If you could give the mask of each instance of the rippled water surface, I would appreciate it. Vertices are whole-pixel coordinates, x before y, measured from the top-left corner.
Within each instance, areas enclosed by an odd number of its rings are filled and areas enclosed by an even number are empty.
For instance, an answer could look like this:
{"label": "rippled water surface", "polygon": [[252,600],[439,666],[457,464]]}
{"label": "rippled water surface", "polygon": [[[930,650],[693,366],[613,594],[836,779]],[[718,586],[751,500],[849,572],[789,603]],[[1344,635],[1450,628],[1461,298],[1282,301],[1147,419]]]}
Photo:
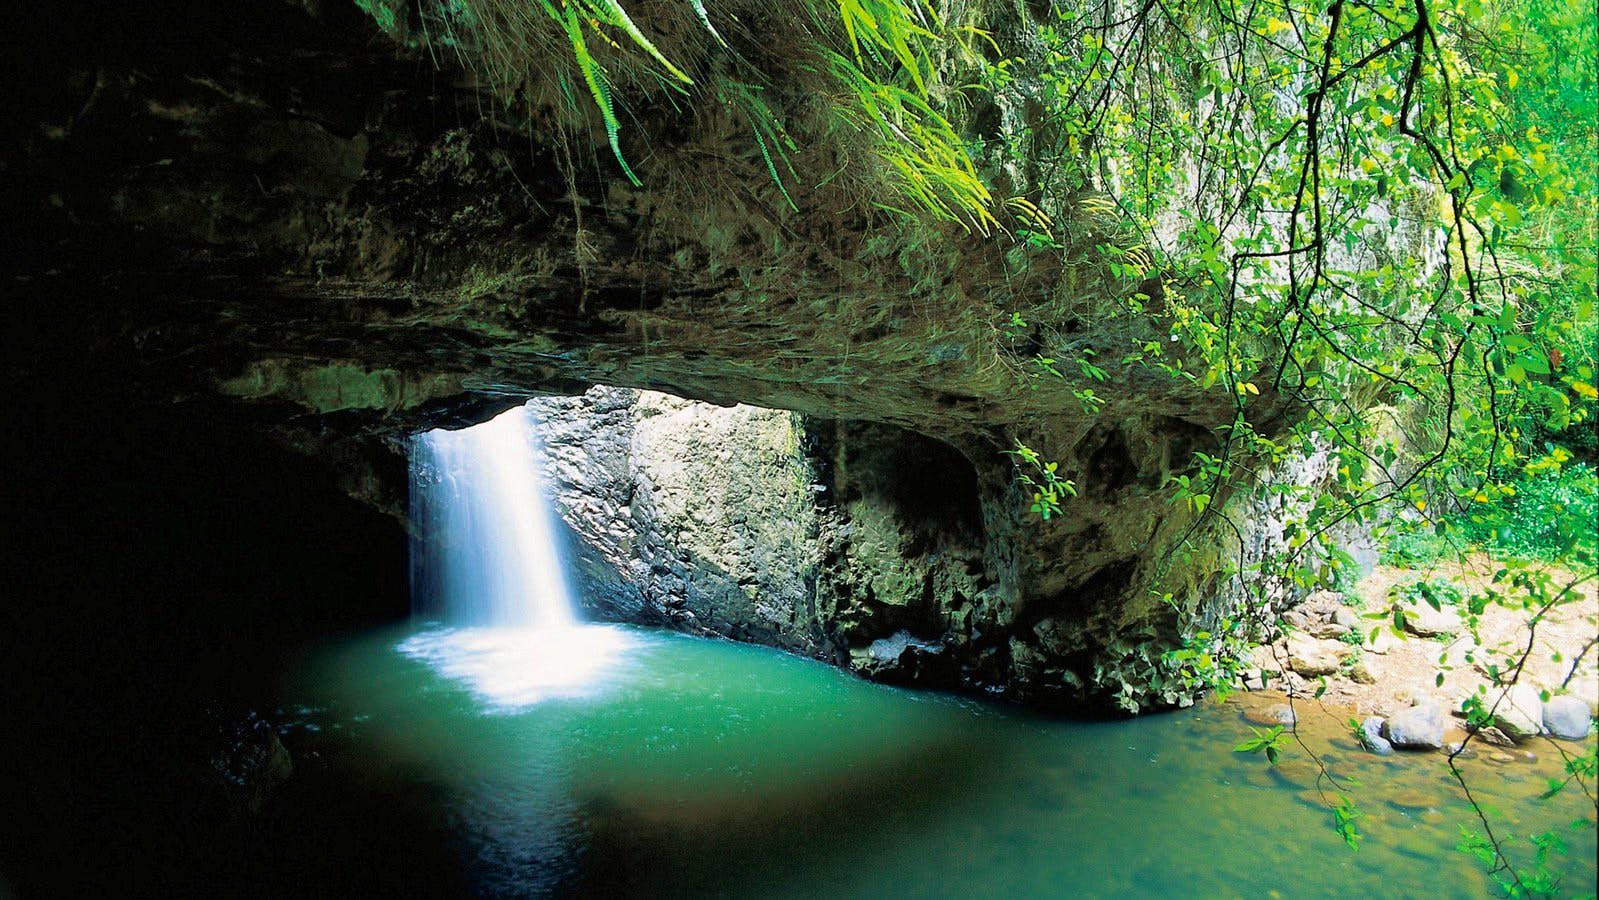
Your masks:
{"label": "rippled water surface", "polygon": [[[630,628],[583,627],[553,647],[515,632],[380,632],[330,648],[307,667],[299,695],[316,713],[304,723],[328,782],[382,797],[404,797],[409,814],[427,819],[448,852],[420,858],[398,854],[381,865],[417,867],[416,885],[458,883],[489,895],[719,894],[729,896],[954,897],[1169,896],[1485,896],[1492,882],[1455,847],[1470,814],[1439,755],[1382,760],[1359,752],[1336,719],[1306,713],[1302,731],[1336,774],[1356,780],[1365,838],[1358,853],[1345,848],[1317,791],[1316,771],[1296,749],[1274,770],[1261,758],[1231,752],[1250,730],[1241,715],[1258,697],[1132,721],[1084,723],[1048,719],[978,702],[869,684],[829,667],[767,649]],[[1499,812],[1494,826],[1517,836],[1558,828],[1569,850],[1560,860],[1568,895],[1594,891],[1594,806],[1575,789],[1546,802],[1533,799],[1559,763],[1555,744],[1540,742],[1537,762],[1497,762],[1484,755],[1465,764],[1474,789]],[[565,658],[583,677],[564,677],[547,664]]]}

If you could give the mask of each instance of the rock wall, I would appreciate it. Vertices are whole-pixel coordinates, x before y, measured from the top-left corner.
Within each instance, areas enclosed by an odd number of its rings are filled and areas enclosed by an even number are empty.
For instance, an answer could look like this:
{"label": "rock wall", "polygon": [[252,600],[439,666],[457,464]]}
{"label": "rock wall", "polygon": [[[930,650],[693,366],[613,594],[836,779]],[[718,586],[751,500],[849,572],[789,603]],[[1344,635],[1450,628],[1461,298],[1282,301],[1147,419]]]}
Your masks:
{"label": "rock wall", "polygon": [[803,422],[796,414],[744,406],[723,408],[652,392],[596,387],[582,396],[534,400],[555,502],[571,532],[584,603],[601,617],[658,624],[774,645],[823,658],[835,658],[836,640],[817,605],[817,583],[834,525],[816,499],[818,487]]}
{"label": "rock wall", "polygon": [[746,406],[720,407],[647,391],[597,387],[580,396],[536,399],[551,492],[568,527],[585,605],[598,618],[647,623],[773,645],[848,667],[879,680],[984,692],[1038,704],[1120,701],[1171,703],[1148,668],[1158,649],[1139,658],[1144,668],[1124,659],[1130,646],[1112,649],[1130,627],[1160,633],[1148,610],[1122,603],[1114,577],[1091,578],[1043,601],[1027,590],[1029,561],[1017,551],[1042,524],[1025,512],[1004,457],[985,447],[969,455],[948,444],[893,426],[826,419]]}

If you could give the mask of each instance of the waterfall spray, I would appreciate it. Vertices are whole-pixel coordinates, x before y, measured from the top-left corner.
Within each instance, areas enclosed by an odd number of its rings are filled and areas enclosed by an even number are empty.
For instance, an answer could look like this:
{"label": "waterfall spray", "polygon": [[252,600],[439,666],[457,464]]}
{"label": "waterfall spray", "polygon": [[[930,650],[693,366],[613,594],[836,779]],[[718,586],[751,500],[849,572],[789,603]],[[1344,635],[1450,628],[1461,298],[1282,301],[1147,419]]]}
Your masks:
{"label": "waterfall spray", "polygon": [[600,672],[612,663],[630,640],[627,633],[614,627],[578,624],[565,575],[554,524],[555,517],[541,478],[537,428],[527,407],[517,407],[483,424],[455,431],[435,430],[415,437],[411,454],[412,600],[414,617],[435,625],[407,639],[397,649],[466,686],[495,709],[510,711],[556,696],[590,693]]}
{"label": "waterfall spray", "polygon": [[526,407],[517,407],[483,424],[455,431],[434,430],[415,437],[411,457],[411,502],[413,514],[412,573],[413,611],[421,617],[459,626],[566,628],[576,623],[555,535],[550,502],[543,488],[532,420]]}

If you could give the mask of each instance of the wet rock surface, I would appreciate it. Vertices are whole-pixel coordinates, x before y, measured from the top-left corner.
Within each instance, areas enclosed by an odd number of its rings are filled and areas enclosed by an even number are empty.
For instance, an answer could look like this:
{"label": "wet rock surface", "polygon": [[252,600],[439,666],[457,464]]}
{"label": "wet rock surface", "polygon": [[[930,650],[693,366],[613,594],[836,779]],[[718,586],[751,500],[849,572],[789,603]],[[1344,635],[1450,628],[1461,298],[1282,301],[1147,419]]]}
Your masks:
{"label": "wet rock surface", "polygon": [[1568,740],[1580,740],[1587,737],[1591,729],[1593,715],[1587,704],[1579,698],[1567,695],[1558,695],[1551,698],[1542,705],[1542,723],[1546,731],[1552,736]]}
{"label": "wet rock surface", "polygon": [[581,396],[535,401],[554,498],[571,535],[585,603],[601,618],[646,622],[773,645],[847,666],[881,680],[1062,700],[1059,684],[1015,667],[1016,655],[1048,664],[1053,650],[1038,645],[1051,631],[1016,615],[1022,604],[1006,537],[1014,523],[993,513],[1001,505],[985,495],[1006,490],[1002,472],[979,477],[979,467],[954,448],[915,433],[880,425],[810,418],[789,412],[742,406],[723,408],[652,392],[597,387]]}
{"label": "wet rock surface", "polygon": [[1385,720],[1381,717],[1375,716],[1369,716],[1360,722],[1359,729],[1359,742],[1366,750],[1379,755],[1391,755],[1394,751],[1393,745],[1384,735]]}
{"label": "wet rock surface", "polygon": [[1518,684],[1508,688],[1493,701],[1494,723],[1500,731],[1513,738],[1520,739],[1536,736],[1543,731],[1543,703],[1538,689],[1530,684]]}
{"label": "wet rock surface", "polygon": [[1438,749],[1443,746],[1448,717],[1442,704],[1436,701],[1427,700],[1393,714],[1384,722],[1382,736],[1396,748],[1405,750]]}

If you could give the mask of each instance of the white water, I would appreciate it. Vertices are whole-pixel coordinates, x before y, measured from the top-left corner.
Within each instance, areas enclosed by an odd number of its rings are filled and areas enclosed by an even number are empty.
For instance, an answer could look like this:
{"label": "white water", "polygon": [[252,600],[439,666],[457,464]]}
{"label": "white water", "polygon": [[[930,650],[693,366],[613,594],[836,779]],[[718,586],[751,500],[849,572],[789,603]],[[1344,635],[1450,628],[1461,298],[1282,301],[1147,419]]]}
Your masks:
{"label": "white water", "polygon": [[616,659],[627,637],[612,627],[579,625],[564,571],[551,504],[542,483],[535,425],[527,407],[518,407],[482,424],[454,431],[434,430],[415,437],[411,452],[412,599],[415,616],[440,625],[405,640],[398,649],[464,686],[492,707],[511,710],[553,697],[587,694],[597,673]]}
{"label": "white water", "polygon": [[456,626],[563,628],[576,622],[556,543],[550,504],[543,487],[530,416],[526,407],[517,407],[477,426],[453,431],[437,429],[415,437],[411,457],[411,506],[413,519],[412,580],[413,609],[422,616]]}

